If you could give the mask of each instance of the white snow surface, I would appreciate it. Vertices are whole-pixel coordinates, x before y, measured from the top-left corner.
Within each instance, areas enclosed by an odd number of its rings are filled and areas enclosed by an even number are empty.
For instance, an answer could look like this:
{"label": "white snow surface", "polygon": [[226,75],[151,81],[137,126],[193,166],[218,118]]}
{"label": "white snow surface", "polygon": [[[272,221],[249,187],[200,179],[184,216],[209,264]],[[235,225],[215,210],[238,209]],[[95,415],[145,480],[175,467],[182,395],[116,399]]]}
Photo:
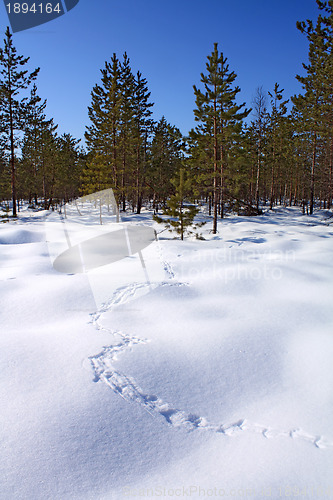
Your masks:
{"label": "white snow surface", "polygon": [[[302,215],[298,208],[278,208],[259,217],[228,217],[219,223],[219,234],[211,235],[209,222],[201,232],[205,240],[178,240],[165,231],[139,255],[131,256],[86,274],[66,275],[52,268],[52,223],[60,224],[58,214],[22,212],[18,220],[0,224],[0,433],[0,500],[106,500],[128,498],[329,498],[333,495],[333,227],[328,212],[318,211],[312,216]],[[139,216],[124,216],[123,224],[153,224],[148,211]]]}

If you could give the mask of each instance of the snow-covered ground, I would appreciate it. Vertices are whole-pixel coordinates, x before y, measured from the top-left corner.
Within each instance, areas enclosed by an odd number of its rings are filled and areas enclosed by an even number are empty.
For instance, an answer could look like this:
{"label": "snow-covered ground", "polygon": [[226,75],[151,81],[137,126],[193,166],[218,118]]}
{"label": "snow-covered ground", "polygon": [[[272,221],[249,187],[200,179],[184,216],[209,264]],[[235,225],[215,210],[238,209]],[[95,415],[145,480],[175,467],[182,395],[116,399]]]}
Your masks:
{"label": "snow-covered ground", "polygon": [[[179,241],[166,232],[142,251],[142,259],[136,254],[85,274],[63,274],[52,267],[52,229],[57,222],[57,214],[22,212],[18,221],[0,224],[0,285],[1,289],[0,376],[0,500],[119,500],[123,498],[325,498],[333,497],[333,225],[324,211],[305,217],[297,208],[281,208],[257,218],[229,217],[219,224],[219,235],[210,235],[208,223],[201,232],[206,239]],[[123,226],[151,224],[151,214],[123,218]]]}

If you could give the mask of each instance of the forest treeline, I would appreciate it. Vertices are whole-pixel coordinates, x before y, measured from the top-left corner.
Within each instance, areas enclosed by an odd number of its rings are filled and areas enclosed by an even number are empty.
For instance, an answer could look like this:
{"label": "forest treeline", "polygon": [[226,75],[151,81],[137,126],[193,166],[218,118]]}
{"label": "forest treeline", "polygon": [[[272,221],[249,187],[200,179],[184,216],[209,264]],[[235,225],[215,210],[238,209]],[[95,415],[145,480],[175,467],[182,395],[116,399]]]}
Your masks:
{"label": "forest treeline", "polygon": [[228,59],[215,44],[197,84],[193,86],[196,125],[186,137],[163,117],[158,122],[153,119],[151,97],[147,81],[140,72],[133,74],[127,53],[119,59],[115,53],[101,70],[101,79],[92,90],[85,136],[86,149],[69,133],[58,136],[56,123],[46,117],[46,102],[39,97],[36,84],[39,68],[31,72],[27,69],[29,58],[18,56],[8,27],[2,47],[0,53],[0,201],[11,202],[13,216],[17,215],[20,200],[28,200],[32,207],[55,208],[78,196],[109,188],[113,188],[120,210],[140,212],[144,205],[168,213],[169,205],[181,207],[175,215],[200,205],[206,203],[213,218],[213,232],[217,231],[218,219],[231,212],[258,215],[264,206],[272,209],[276,204],[299,205],[311,215],[316,204],[328,209],[332,207],[333,135],[333,0],[316,0],[319,10],[318,19],[297,22],[297,27],[307,38],[309,46],[308,63],[303,65],[305,74],[296,76],[302,87],[301,94],[287,98],[279,84],[268,90],[258,87],[250,109],[238,101],[237,75],[229,66]]}

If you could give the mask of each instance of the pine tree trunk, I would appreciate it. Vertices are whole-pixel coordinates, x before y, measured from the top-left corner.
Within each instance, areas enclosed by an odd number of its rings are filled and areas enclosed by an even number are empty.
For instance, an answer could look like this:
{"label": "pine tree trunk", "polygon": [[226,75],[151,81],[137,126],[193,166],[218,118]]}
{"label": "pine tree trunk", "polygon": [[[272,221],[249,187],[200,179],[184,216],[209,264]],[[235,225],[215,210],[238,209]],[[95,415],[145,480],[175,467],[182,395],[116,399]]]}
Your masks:
{"label": "pine tree trunk", "polygon": [[126,161],[126,157],[124,152],[123,158],[123,162],[122,181],[122,211],[125,212],[126,212],[126,205],[125,186],[125,175]]}
{"label": "pine tree trunk", "polygon": [[294,194],[294,206],[298,205],[297,204],[298,187],[298,177],[296,177],[295,187]]}
{"label": "pine tree trunk", "polygon": [[311,174],[310,195],[310,210],[309,212],[311,216],[313,214],[314,204],[314,198],[315,178],[315,166],[316,162],[317,146],[317,136],[316,132],[314,137],[313,152],[312,157]]}
{"label": "pine tree trunk", "polygon": [[13,206],[12,209],[12,213],[13,217],[17,217],[17,212],[16,189],[16,184],[15,161],[14,137],[13,113],[12,106],[11,86],[10,73],[8,70],[9,86],[9,97],[10,131],[10,145],[11,155],[10,159],[11,167],[11,175],[12,197],[12,202]]}
{"label": "pine tree trunk", "polygon": [[271,182],[270,199],[270,210],[273,210],[274,200],[274,167],[272,167],[272,177]]}
{"label": "pine tree trunk", "polygon": [[45,170],[44,159],[42,162],[43,180],[43,192],[44,204],[44,208],[47,209],[47,200],[46,185]]}
{"label": "pine tree trunk", "polygon": [[333,190],[332,182],[333,180],[332,176],[333,174],[333,137],[331,138],[330,157],[330,164],[328,182],[328,189],[327,204],[327,208],[330,209],[332,204]]}
{"label": "pine tree trunk", "polygon": [[271,173],[271,181],[270,200],[270,210],[274,209],[273,208],[274,200],[274,191],[275,173],[275,142],[274,140],[273,147],[273,157]]}
{"label": "pine tree trunk", "polygon": [[184,169],[181,169],[180,172],[180,184],[179,188],[180,200],[180,220],[181,236],[181,240],[185,239],[184,238],[184,229],[183,210],[183,206],[184,186]]}
{"label": "pine tree trunk", "polygon": [[292,206],[293,190],[293,183],[292,176],[291,174],[290,185],[289,201],[289,205],[290,207]]}
{"label": "pine tree trunk", "polygon": [[259,138],[258,150],[257,167],[256,187],[256,207],[259,212],[259,190],[260,172],[260,166],[261,148],[261,138]]}
{"label": "pine tree trunk", "polygon": [[224,159],[223,150],[223,146],[221,143],[220,150],[220,157],[221,164],[220,173],[221,177],[220,182],[220,191],[221,189],[220,196],[221,214],[221,218],[224,218]]}
{"label": "pine tree trunk", "polygon": [[116,132],[114,122],[112,122],[112,155],[113,163],[112,168],[113,166],[114,186],[117,191],[118,184],[118,180],[117,163],[117,154],[116,145],[117,147],[116,140]]}
{"label": "pine tree trunk", "polygon": [[140,214],[141,210],[141,206],[140,187],[140,156],[139,145],[137,145],[137,159],[136,178],[136,188],[137,208],[136,213],[139,214]]}
{"label": "pine tree trunk", "polygon": [[286,198],[287,200],[287,179],[285,182],[284,188],[283,203],[284,207],[288,206],[287,205]]}
{"label": "pine tree trunk", "polygon": [[[214,196],[213,203],[213,234],[217,234],[217,227],[218,207],[218,198],[217,193],[218,195],[217,180],[217,146],[218,148],[217,139],[217,130],[216,107],[216,97],[214,100],[214,168],[213,191],[213,198]],[[216,87],[215,89],[215,96],[216,94]]]}
{"label": "pine tree trunk", "polygon": [[253,192],[253,187],[254,171],[254,167],[255,159],[252,155],[251,164],[251,172],[250,189],[250,203],[252,206],[253,202],[253,197],[254,199]]}

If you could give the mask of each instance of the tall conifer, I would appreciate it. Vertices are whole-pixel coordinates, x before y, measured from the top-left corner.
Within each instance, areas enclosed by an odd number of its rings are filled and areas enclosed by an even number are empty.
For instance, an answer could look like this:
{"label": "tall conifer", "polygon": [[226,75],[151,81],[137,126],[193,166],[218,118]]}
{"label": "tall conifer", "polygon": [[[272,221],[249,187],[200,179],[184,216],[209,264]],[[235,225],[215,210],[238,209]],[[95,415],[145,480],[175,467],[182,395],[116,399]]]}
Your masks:
{"label": "tall conifer", "polygon": [[236,97],[240,90],[239,86],[233,86],[237,76],[234,72],[229,70],[229,66],[223,54],[218,52],[218,44],[215,42],[213,51],[209,57],[206,66],[206,74],[201,73],[201,81],[203,85],[203,90],[198,89],[195,85],[193,86],[196,100],[196,108],[194,111],[196,121],[201,122],[197,128],[197,133],[205,137],[209,138],[209,144],[210,156],[212,156],[212,164],[207,166],[211,170],[212,181],[213,207],[213,234],[217,232],[218,203],[221,202],[221,215],[223,215],[224,196],[224,173],[226,158],[226,149],[232,137],[236,132],[241,132],[238,125],[249,113],[248,109],[241,111],[245,104],[236,105]]}
{"label": "tall conifer", "polygon": [[309,159],[305,174],[309,173],[310,181],[310,214],[313,214],[315,196],[317,168],[319,167],[320,147],[321,140],[327,133],[327,126],[332,125],[332,97],[333,93],[332,52],[333,41],[331,28],[333,21],[333,3],[317,1],[318,6],[330,14],[326,19],[320,14],[315,25],[309,20],[297,23],[297,27],[307,38],[309,42],[309,64],[302,64],[306,72],[305,76],[297,75],[297,79],[302,85],[304,93],[292,98],[294,105],[295,113],[298,117],[298,133],[306,137],[309,155]]}
{"label": "tall conifer", "polygon": [[36,206],[38,203],[38,197],[42,195],[43,187],[45,184],[45,173],[43,173],[43,162],[45,159],[45,142],[48,131],[52,136],[58,127],[53,123],[53,119],[47,119],[45,114],[46,100],[42,101],[37,92],[37,86],[34,84],[32,89],[29,103],[26,109],[25,120],[25,131],[22,143],[22,153],[20,183],[24,185],[24,189],[30,203],[34,201]]}
{"label": "tall conifer", "polygon": [[24,130],[24,122],[23,118],[25,113],[27,104],[25,99],[21,97],[21,92],[28,88],[32,82],[38,77],[39,67],[30,73],[22,68],[29,62],[29,58],[17,55],[17,51],[13,44],[12,36],[8,26],[7,28],[4,41],[4,48],[0,48],[0,120],[1,124],[0,133],[5,139],[5,143],[10,162],[11,174],[13,217],[17,216],[16,170],[15,149],[17,145],[17,132]]}
{"label": "tall conifer", "polygon": [[135,81],[135,89],[133,105],[134,115],[135,151],[136,156],[135,179],[136,207],[138,215],[140,213],[143,200],[143,192],[145,181],[145,177],[147,169],[147,160],[148,140],[153,130],[154,121],[151,117],[152,113],[151,108],[154,104],[150,102],[150,97],[151,93],[148,91],[147,80],[143,78],[141,72],[138,70]]}
{"label": "tall conifer", "polygon": [[105,62],[105,66],[101,71],[101,84],[96,84],[91,92],[92,100],[91,105],[88,109],[88,115],[91,123],[87,128],[85,135],[89,157],[89,161],[84,176],[85,181],[83,187],[85,194],[91,189],[93,189],[94,181],[90,187],[89,175],[94,178],[94,163],[96,159],[96,167],[99,171],[99,182],[108,187],[113,187],[117,195],[120,182],[120,174],[121,164],[119,139],[121,122],[122,91],[121,82],[121,70],[119,60],[114,52],[110,62]]}

